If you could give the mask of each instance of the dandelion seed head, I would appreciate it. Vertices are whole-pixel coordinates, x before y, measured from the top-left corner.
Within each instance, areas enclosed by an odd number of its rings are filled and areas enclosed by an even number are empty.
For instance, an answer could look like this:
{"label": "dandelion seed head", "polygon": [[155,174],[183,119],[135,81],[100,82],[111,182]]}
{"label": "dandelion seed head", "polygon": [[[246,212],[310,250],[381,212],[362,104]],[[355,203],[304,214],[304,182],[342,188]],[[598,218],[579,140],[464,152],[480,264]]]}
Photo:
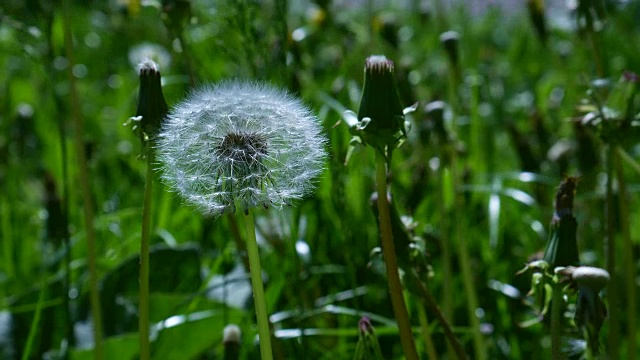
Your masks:
{"label": "dandelion seed head", "polygon": [[290,204],[308,194],[315,186],[314,181],[321,171],[326,155],[324,148],[326,142],[321,133],[321,128],[317,118],[295,97],[269,85],[239,81],[230,81],[212,86],[206,86],[194,91],[172,110],[162,128],[158,142],[158,158],[161,163],[165,182],[189,202],[207,213],[219,214],[235,211],[237,205],[245,210],[254,206],[277,207]]}

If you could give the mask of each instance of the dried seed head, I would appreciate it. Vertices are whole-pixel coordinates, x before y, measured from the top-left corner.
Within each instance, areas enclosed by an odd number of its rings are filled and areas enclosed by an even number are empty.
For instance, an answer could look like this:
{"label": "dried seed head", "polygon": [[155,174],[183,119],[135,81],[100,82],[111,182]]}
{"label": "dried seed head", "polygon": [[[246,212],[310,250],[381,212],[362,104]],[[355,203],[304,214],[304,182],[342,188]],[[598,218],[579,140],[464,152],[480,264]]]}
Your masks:
{"label": "dried seed head", "polygon": [[320,172],[326,155],[324,149],[325,142],[317,119],[299,100],[284,92],[267,85],[245,82],[234,81],[198,89],[174,108],[160,134],[158,157],[163,167],[163,179],[188,201],[207,213],[218,214],[235,211],[237,205],[245,211],[254,206],[283,206],[301,198],[313,189],[315,179]]}

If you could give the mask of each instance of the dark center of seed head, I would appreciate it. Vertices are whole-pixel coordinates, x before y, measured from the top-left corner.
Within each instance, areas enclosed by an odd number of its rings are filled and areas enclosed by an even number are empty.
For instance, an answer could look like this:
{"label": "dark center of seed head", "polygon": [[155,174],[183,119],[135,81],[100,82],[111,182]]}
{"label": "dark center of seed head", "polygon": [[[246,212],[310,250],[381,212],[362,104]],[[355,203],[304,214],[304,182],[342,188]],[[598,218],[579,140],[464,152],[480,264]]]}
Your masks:
{"label": "dark center of seed head", "polygon": [[267,155],[267,146],[266,139],[261,135],[250,133],[230,133],[225,136],[220,144],[216,148],[216,153],[221,157],[225,157],[234,161],[249,163],[250,164],[259,160],[263,157]]}

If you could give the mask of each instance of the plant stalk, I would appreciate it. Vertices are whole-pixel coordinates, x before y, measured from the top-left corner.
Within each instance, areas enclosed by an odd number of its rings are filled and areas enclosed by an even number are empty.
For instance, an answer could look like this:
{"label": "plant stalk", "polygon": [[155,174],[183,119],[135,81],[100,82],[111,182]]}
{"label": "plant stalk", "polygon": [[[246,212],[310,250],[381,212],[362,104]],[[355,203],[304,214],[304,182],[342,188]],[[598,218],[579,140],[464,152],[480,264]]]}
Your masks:
{"label": "plant stalk", "polygon": [[458,339],[453,332],[453,330],[446,317],[446,316],[439,307],[433,296],[425,284],[421,281],[417,272],[413,269],[413,274],[416,280],[420,294],[425,303],[435,315],[443,329],[445,335],[448,340],[449,345],[455,353],[458,359],[463,360],[467,359],[464,349]]}
{"label": "plant stalk", "polygon": [[401,343],[405,356],[409,360],[419,360],[414,340],[402,288],[400,281],[391,225],[390,212],[389,205],[387,199],[386,160],[383,154],[379,151],[375,151],[376,161],[376,179],[378,196],[377,202],[383,254],[386,266],[386,270],[390,294],[395,317],[398,325]]}
{"label": "plant stalk", "polygon": [[251,211],[246,211],[245,223],[247,243],[247,250],[249,258],[251,280],[253,291],[254,302],[258,326],[259,340],[261,355],[262,360],[271,360],[273,356],[271,344],[271,338],[263,284],[262,279],[261,269],[258,246],[256,237],[254,217]]}
{"label": "plant stalk", "polygon": [[486,353],[483,336],[480,329],[481,324],[476,314],[476,310],[479,306],[471,264],[471,260],[466,239],[462,231],[464,220],[463,212],[464,206],[464,200],[460,184],[460,178],[457,169],[457,155],[453,147],[449,146],[450,157],[451,161],[451,176],[454,182],[455,188],[454,214],[453,221],[457,225],[454,231],[455,244],[457,245],[459,264],[462,274],[465,292],[467,299],[467,310],[473,337],[474,353],[474,358],[479,360],[486,359]]}
{"label": "plant stalk", "polygon": [[637,350],[636,338],[637,330],[636,320],[637,316],[636,286],[635,281],[636,275],[633,243],[631,236],[629,220],[629,210],[627,202],[627,195],[626,182],[624,178],[624,169],[622,165],[623,158],[621,154],[624,152],[620,147],[616,147],[617,152],[616,163],[616,169],[619,193],[618,199],[620,228],[622,236],[623,246],[623,259],[625,278],[626,309],[625,314],[627,325],[627,360],[633,360],[636,358]]}
{"label": "plant stalk", "polygon": [[552,358],[554,360],[563,360],[561,349],[562,321],[562,308],[563,296],[561,287],[557,284],[553,284],[552,293],[551,312],[552,310],[551,318]]}
{"label": "plant stalk", "polygon": [[428,359],[438,359],[438,357],[433,340],[431,335],[431,331],[429,327],[429,321],[427,317],[426,312],[423,307],[419,306],[417,310],[424,344],[425,351],[427,354]]}
{"label": "plant stalk", "polygon": [[83,138],[83,126],[78,95],[75,78],[72,72],[74,62],[73,43],[71,28],[71,17],[70,0],[65,0],[63,4],[63,19],[65,52],[69,63],[67,70],[69,85],[69,92],[71,100],[72,119],[74,126],[74,140],[79,172],[80,184],[83,201],[87,245],[90,288],[90,304],[93,323],[94,349],[94,359],[99,360],[104,360],[104,349],[102,335],[102,325],[101,308],[98,287],[98,280],[96,258],[96,238],[94,224],[94,211],[91,199],[91,193],[87,163]]}
{"label": "plant stalk", "polygon": [[150,260],[149,255],[150,241],[152,192],[153,182],[153,151],[151,148],[146,155],[147,161],[143,204],[142,223],[140,253],[140,259],[139,284],[140,288],[139,301],[139,334],[140,356],[140,360],[150,360],[149,321],[149,266]]}
{"label": "plant stalk", "polygon": [[606,264],[606,269],[609,273],[611,277],[607,287],[609,309],[608,320],[609,318],[608,348],[609,358],[614,359],[619,359],[619,325],[620,311],[617,298],[618,290],[618,277],[616,272],[615,255],[616,251],[615,240],[616,235],[615,202],[613,191],[615,156],[615,149],[613,145],[608,145],[606,151],[607,155],[606,164],[607,179],[606,186],[606,203],[605,212],[607,221],[606,226],[605,248]]}

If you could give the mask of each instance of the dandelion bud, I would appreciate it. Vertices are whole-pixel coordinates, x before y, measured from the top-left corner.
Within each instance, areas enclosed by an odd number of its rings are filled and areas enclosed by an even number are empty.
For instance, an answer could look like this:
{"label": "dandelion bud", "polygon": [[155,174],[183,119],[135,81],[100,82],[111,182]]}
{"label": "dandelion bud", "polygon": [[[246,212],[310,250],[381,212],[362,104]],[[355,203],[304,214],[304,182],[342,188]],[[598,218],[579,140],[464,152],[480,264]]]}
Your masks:
{"label": "dandelion bud", "polygon": [[365,78],[362,97],[358,114],[358,118],[361,123],[357,129],[362,131],[361,137],[364,143],[369,144],[383,153],[388,157],[391,152],[406,136],[403,107],[401,105],[394,76],[394,63],[381,54],[367,57],[365,67]]}
{"label": "dandelion bud", "polygon": [[440,41],[446,52],[449,58],[450,63],[455,67],[457,67],[459,62],[458,44],[460,36],[459,36],[458,32],[454,31],[446,31],[440,35]]}
{"label": "dandelion bud", "polygon": [[140,87],[138,99],[138,105],[136,113],[136,118],[140,123],[136,129],[143,143],[156,137],[162,125],[162,123],[168,111],[168,107],[163,95],[161,84],[161,78],[160,73],[155,62],[146,59],[140,66]]}
{"label": "dandelion bud", "polygon": [[445,127],[445,114],[446,104],[442,101],[434,101],[425,105],[424,110],[428,118],[429,124],[431,128],[436,136],[439,143],[445,144],[449,141],[449,137],[447,131]]}
{"label": "dandelion bud", "polygon": [[576,305],[575,322],[577,326],[581,329],[594,356],[599,353],[599,332],[603,324],[607,314],[606,306],[599,295],[600,291],[605,287],[610,278],[609,274],[606,270],[594,267],[583,266],[575,268],[572,272],[571,277],[578,289],[578,296]]}
{"label": "dandelion bud", "polygon": [[575,266],[579,264],[579,257],[576,238],[577,222],[572,212],[575,189],[578,179],[577,177],[567,177],[560,185],[557,191],[555,201],[555,210],[550,227],[550,235],[544,255],[544,260],[550,265],[552,269],[559,266]]}
{"label": "dandelion bud", "polygon": [[359,321],[358,325],[359,331],[359,341],[358,341],[353,359],[356,360],[380,360],[384,359],[372,324],[369,318],[364,315]]}
{"label": "dandelion bud", "polygon": [[596,292],[598,292],[606,286],[610,279],[609,273],[605,270],[597,267],[582,266],[574,269],[571,275],[573,281],[575,281],[578,287],[578,288],[583,287],[588,288]]}
{"label": "dandelion bud", "polygon": [[528,0],[527,3],[529,15],[531,21],[536,31],[537,35],[539,39],[542,43],[546,43],[547,35],[546,23],[545,19],[544,6],[544,0]]}
{"label": "dandelion bud", "polygon": [[224,360],[235,360],[239,359],[240,347],[241,341],[241,330],[236,324],[230,324],[224,327],[223,334]]}
{"label": "dandelion bud", "polygon": [[213,86],[207,86],[195,91],[173,109],[162,129],[158,141],[159,159],[162,164],[164,180],[190,203],[197,206],[206,213],[219,214],[235,211],[237,205],[246,212],[250,207],[281,207],[303,197],[314,188],[313,181],[321,171],[325,156],[324,146],[325,142],[317,118],[297,99],[287,93],[267,85],[245,82],[232,81]]}

